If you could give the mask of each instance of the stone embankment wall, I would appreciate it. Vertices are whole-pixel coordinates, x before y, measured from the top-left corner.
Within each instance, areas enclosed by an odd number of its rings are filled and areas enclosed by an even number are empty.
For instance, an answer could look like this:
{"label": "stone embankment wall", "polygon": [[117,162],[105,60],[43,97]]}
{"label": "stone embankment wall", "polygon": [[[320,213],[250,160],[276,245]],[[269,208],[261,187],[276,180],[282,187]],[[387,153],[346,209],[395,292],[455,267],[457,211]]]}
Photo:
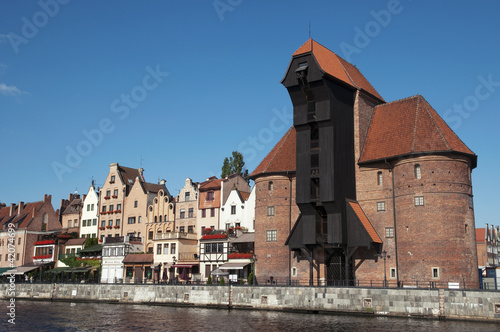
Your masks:
{"label": "stone embankment wall", "polygon": [[[164,305],[214,307],[224,308],[280,310],[329,313],[373,314],[378,315],[459,319],[472,319],[500,321],[500,292],[471,290],[417,289],[384,289],[317,287],[270,287],[190,285],[165,286],[161,285],[91,284],[15,284],[15,299],[77,301],[99,301],[129,303],[144,303]],[[0,297],[9,300],[8,287],[1,287]]]}

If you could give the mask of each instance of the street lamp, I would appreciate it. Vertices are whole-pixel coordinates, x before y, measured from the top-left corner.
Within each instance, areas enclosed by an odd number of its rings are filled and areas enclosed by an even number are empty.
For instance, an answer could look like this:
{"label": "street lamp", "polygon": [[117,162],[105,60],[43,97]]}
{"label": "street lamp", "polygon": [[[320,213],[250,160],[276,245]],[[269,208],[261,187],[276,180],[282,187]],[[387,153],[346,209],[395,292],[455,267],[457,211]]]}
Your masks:
{"label": "street lamp", "polygon": [[387,287],[386,267],[386,259],[389,259],[391,256],[387,254],[387,252],[385,249],[382,253],[377,255],[377,257],[382,258],[383,258],[384,262],[384,287]]}

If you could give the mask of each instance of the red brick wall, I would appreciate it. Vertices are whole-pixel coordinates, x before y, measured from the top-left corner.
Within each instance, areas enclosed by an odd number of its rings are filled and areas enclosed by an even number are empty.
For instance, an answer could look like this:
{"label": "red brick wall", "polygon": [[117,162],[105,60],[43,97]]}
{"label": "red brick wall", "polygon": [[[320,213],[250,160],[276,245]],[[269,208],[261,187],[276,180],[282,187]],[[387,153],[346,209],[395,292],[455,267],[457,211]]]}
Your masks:
{"label": "red brick wall", "polygon": [[[473,209],[469,209],[468,199],[472,192],[470,176],[470,163],[467,158],[455,156],[438,156],[434,155],[401,160],[394,164],[394,179],[396,202],[396,231],[398,251],[399,280],[410,281],[464,282],[470,285],[478,283],[477,268],[477,252],[475,240],[475,230]],[[384,249],[392,256],[387,262],[387,272],[389,276],[390,267],[396,267],[395,238],[385,238],[385,227],[393,226],[391,171],[385,169],[361,169],[358,173],[358,201],[384,242]],[[376,261],[372,259],[361,261],[361,251],[355,254],[359,266],[356,272],[357,279],[366,279],[383,278],[383,260]],[[376,201],[385,201],[386,211],[377,213]],[[424,206],[415,206],[414,200],[415,196],[424,196]],[[383,185],[378,187],[376,175],[378,171],[383,171]],[[415,177],[415,164],[421,165],[421,180]],[[439,268],[439,278],[432,278],[432,267]]]}
{"label": "red brick wall", "polygon": [[[257,256],[256,269],[256,276],[259,283],[265,283],[271,275],[281,283],[289,278],[289,251],[288,246],[285,246],[285,242],[290,232],[290,199],[292,204],[291,223],[292,228],[297,219],[299,212],[298,208],[295,203],[295,178],[292,179],[292,190],[290,198],[290,179],[285,175],[261,176],[255,180],[256,199],[255,214],[255,252]],[[266,230],[277,230],[277,241],[269,242],[266,241]],[[274,216],[267,216],[267,206],[274,206],[275,209]],[[273,191],[268,190],[269,181],[273,181]]]}

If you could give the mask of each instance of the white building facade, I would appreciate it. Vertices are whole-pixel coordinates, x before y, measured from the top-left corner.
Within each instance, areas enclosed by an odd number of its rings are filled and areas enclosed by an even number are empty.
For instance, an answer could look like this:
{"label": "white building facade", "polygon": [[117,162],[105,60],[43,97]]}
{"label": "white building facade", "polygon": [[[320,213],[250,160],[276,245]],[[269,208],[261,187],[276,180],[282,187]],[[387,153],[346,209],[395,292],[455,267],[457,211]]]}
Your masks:
{"label": "white building facade", "polygon": [[88,236],[95,239],[98,235],[98,214],[99,210],[98,203],[99,201],[98,194],[95,189],[93,180],[87,194],[84,199],[83,203],[81,220],[80,231],[80,237],[84,237],[84,238]]}

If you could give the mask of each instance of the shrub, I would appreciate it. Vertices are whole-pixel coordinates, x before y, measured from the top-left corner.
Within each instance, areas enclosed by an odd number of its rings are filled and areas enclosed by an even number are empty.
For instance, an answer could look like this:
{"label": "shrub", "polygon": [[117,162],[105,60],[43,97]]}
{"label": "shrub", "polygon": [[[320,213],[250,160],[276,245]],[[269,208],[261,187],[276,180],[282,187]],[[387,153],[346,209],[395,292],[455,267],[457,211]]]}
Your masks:
{"label": "shrub", "polygon": [[210,274],[207,280],[207,284],[211,285],[212,283],[212,278]]}
{"label": "shrub", "polygon": [[221,277],[220,281],[220,285],[225,285],[225,281],[223,277]]}

